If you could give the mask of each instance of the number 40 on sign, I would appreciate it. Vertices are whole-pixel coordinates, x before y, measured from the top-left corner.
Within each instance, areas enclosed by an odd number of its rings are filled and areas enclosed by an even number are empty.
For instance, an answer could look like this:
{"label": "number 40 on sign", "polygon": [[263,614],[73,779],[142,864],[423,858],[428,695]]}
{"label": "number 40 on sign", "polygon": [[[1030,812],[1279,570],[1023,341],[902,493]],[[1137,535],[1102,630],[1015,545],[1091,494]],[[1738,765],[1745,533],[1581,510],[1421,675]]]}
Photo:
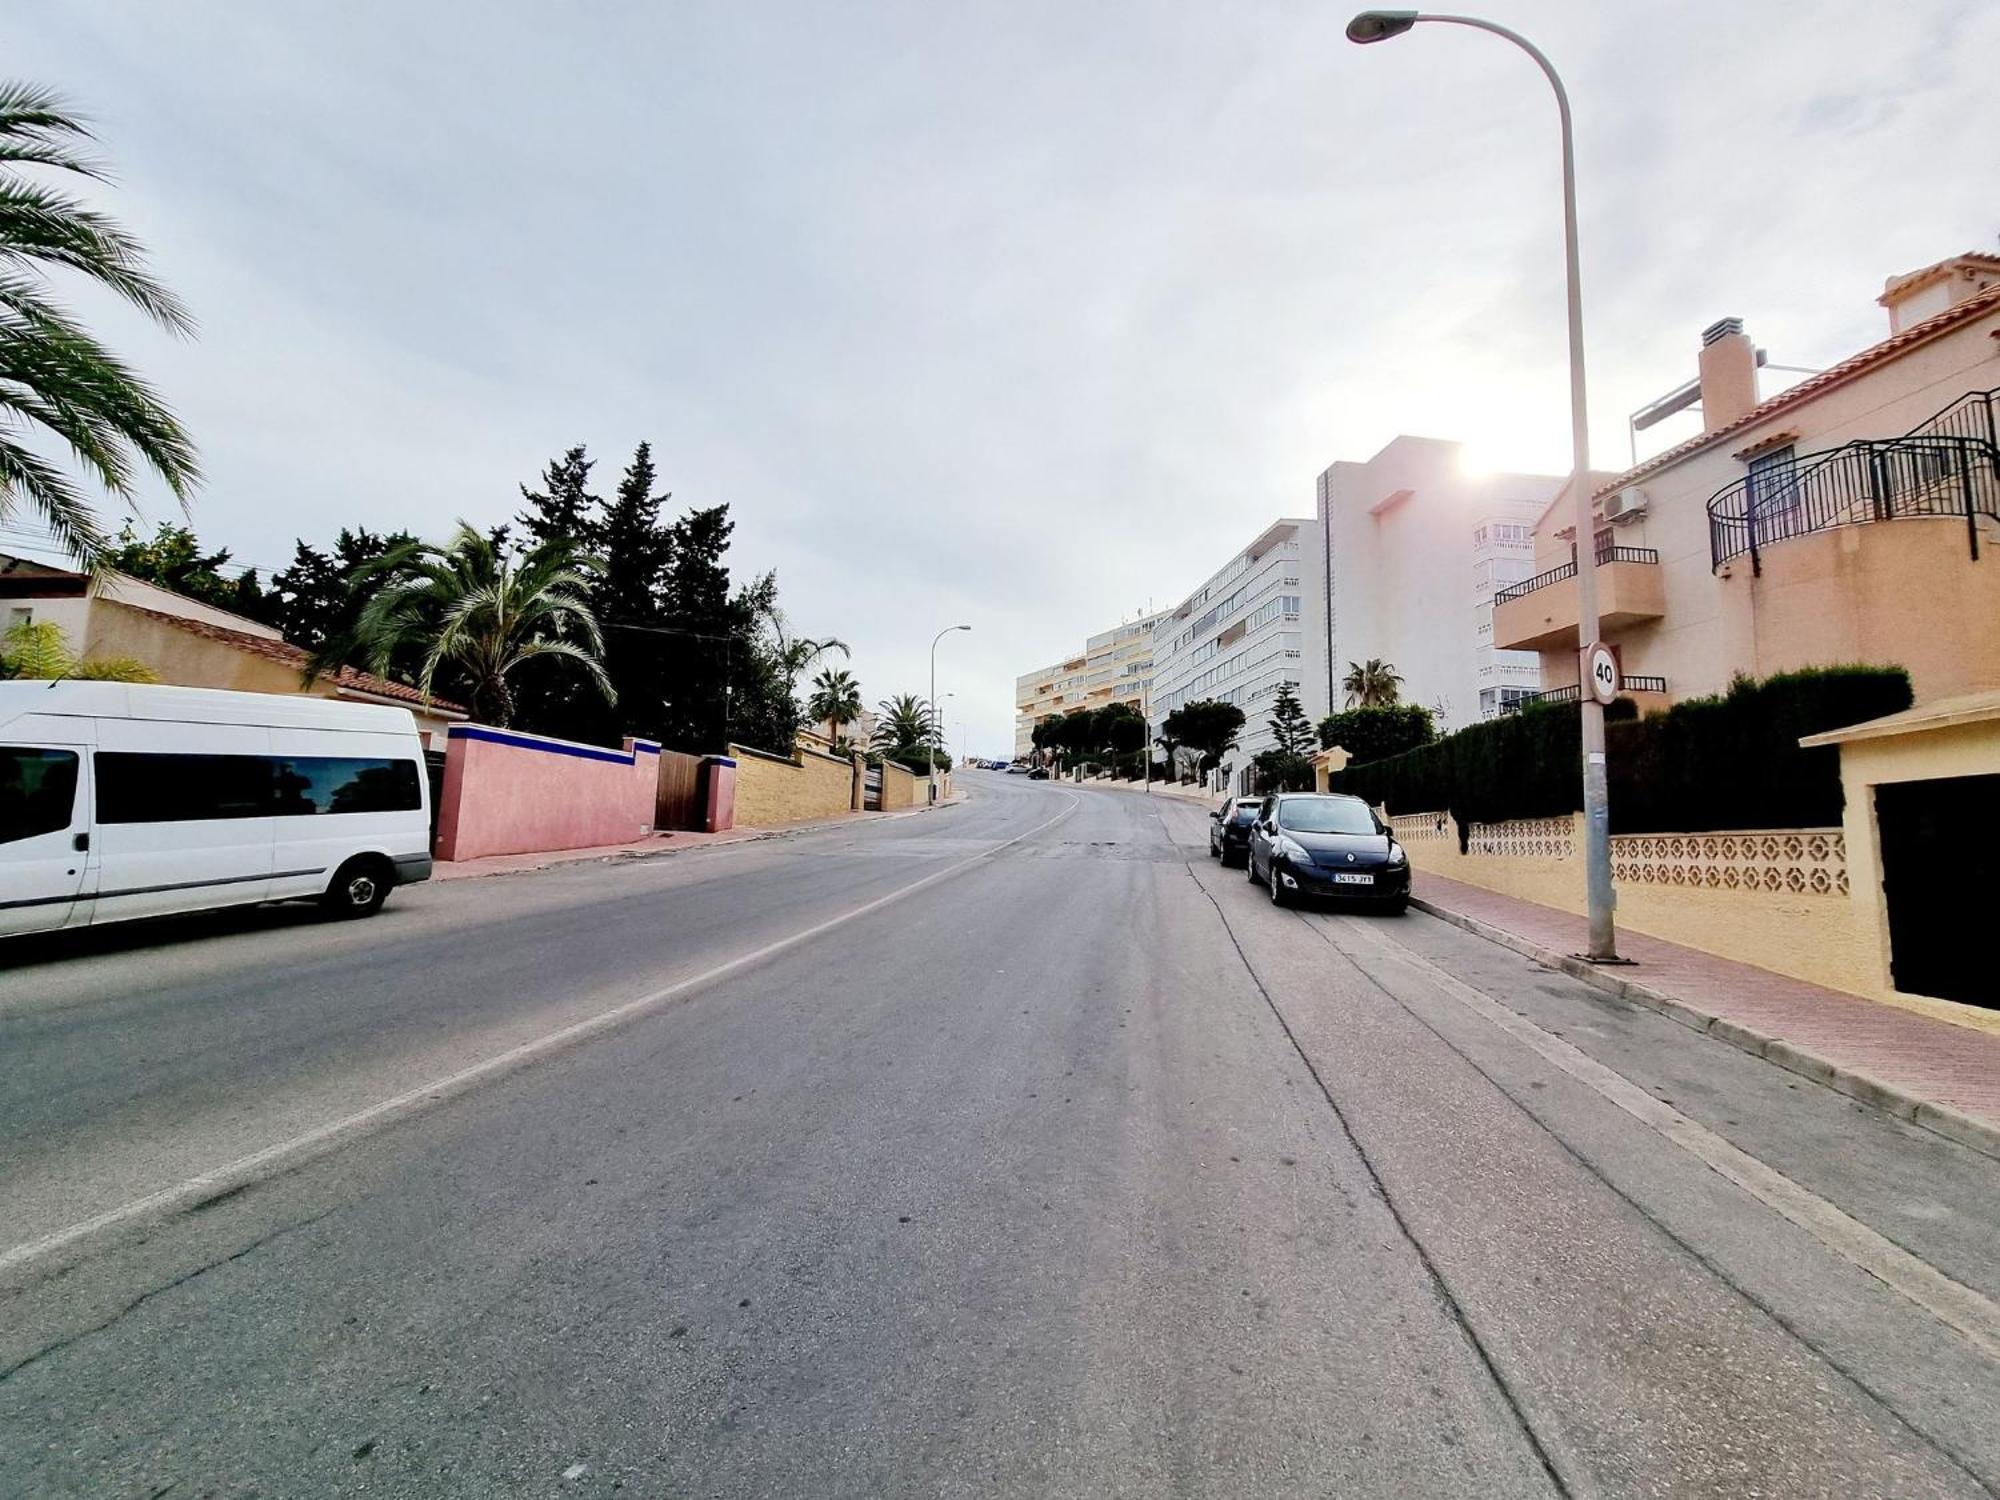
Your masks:
{"label": "number 40 on sign", "polygon": [[1622,676],[1616,649],[1611,645],[1601,641],[1592,644],[1585,653],[1584,666],[1584,681],[1591,696],[1601,704],[1609,705],[1617,698],[1622,686]]}

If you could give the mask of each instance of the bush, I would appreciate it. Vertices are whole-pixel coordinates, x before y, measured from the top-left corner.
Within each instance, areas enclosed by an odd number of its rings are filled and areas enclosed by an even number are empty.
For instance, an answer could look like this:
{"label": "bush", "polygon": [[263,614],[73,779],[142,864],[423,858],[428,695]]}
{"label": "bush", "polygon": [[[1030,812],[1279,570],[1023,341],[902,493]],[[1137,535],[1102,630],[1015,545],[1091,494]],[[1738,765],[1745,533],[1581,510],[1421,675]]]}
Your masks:
{"label": "bush", "polygon": [[1614,832],[1697,832],[1724,829],[1821,827],[1839,825],[1844,807],[1837,748],[1800,749],[1798,738],[1902,711],[1913,703],[1908,674],[1901,668],[1846,666],[1786,672],[1757,683],[1739,676],[1723,696],[1682,702],[1667,713],[1608,728],[1611,824]]}
{"label": "bush", "polygon": [[[885,759],[901,766],[919,776],[927,776],[931,763],[922,747],[900,747],[883,752]],[[935,752],[935,763],[938,773],[943,774],[952,770],[952,761],[948,752],[940,749]]]}
{"label": "bush", "polygon": [[[1755,683],[1740,677],[1722,697],[1683,701],[1665,714],[1641,719],[1625,700],[1606,712],[1611,828],[1619,833],[1828,826],[1839,823],[1843,807],[1837,749],[1800,749],[1798,738],[1900,711],[1913,701],[1907,674],[1902,668],[1853,666],[1803,670]],[[1461,824],[1566,815],[1582,809],[1580,715],[1577,705],[1529,705],[1514,715],[1481,723],[1415,750],[1341,771],[1332,786],[1398,813],[1448,810]]]}
{"label": "bush", "polygon": [[1383,759],[1435,742],[1436,734],[1432,710],[1416,705],[1357,708],[1327,716],[1317,725],[1321,750],[1339,745],[1349,753],[1351,766]]}
{"label": "bush", "polygon": [[1255,772],[1255,787],[1259,792],[1313,791],[1315,779],[1312,761],[1307,756],[1286,754],[1283,750],[1271,749],[1259,753],[1251,759]]}

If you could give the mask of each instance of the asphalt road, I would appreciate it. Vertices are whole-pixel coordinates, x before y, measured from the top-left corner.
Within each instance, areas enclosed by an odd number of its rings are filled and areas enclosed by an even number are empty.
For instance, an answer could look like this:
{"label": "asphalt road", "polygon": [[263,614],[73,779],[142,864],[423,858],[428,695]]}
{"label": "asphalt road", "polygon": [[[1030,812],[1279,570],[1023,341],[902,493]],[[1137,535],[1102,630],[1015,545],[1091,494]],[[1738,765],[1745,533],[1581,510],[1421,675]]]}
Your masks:
{"label": "asphalt road", "polygon": [[1989,1495],[2000,1493],[2000,1165],[1429,919],[1286,913],[1204,855],[1201,811],[1168,799],[973,775],[966,806],[761,843],[411,889],[365,924],[278,910],[115,930],[0,952],[0,1496]]}

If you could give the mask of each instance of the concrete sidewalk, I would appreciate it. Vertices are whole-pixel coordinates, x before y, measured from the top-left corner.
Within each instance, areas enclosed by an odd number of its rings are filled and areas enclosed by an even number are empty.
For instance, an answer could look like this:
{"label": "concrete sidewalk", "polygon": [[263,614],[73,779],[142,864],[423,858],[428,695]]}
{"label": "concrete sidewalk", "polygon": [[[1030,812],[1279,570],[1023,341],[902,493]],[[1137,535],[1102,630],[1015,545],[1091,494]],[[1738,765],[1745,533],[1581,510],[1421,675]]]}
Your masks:
{"label": "concrete sidewalk", "polygon": [[1638,933],[1620,932],[1619,951],[1632,965],[1598,967],[1574,956],[1586,947],[1587,923],[1582,917],[1419,870],[1413,905],[1593,985],[1989,1155],[2000,1157],[2000,1031],[1961,1025],[1825,988]]}
{"label": "concrete sidewalk", "polygon": [[444,881],[534,871],[564,864],[623,858],[648,858],[699,848],[761,840],[819,828],[912,816],[961,804],[966,794],[959,792],[940,800],[934,807],[923,806],[886,812],[856,812],[768,827],[741,827],[722,832],[670,831],[627,843],[562,850],[493,855],[464,861],[441,861],[435,865],[432,879]]}

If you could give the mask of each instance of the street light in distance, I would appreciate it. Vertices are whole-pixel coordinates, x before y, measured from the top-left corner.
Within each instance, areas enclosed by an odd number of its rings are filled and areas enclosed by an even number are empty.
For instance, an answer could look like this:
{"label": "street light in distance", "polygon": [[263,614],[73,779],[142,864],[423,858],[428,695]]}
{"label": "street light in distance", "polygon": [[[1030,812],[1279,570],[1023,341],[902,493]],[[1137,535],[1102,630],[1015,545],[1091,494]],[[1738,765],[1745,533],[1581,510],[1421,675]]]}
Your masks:
{"label": "street light in distance", "polygon": [[968,624],[958,624],[941,630],[931,643],[930,660],[930,691],[928,706],[932,721],[927,739],[928,787],[928,803],[934,805],[937,800],[936,745],[941,723],[935,685],[936,652],[938,643],[944,636],[957,631],[969,631],[973,628]]}

